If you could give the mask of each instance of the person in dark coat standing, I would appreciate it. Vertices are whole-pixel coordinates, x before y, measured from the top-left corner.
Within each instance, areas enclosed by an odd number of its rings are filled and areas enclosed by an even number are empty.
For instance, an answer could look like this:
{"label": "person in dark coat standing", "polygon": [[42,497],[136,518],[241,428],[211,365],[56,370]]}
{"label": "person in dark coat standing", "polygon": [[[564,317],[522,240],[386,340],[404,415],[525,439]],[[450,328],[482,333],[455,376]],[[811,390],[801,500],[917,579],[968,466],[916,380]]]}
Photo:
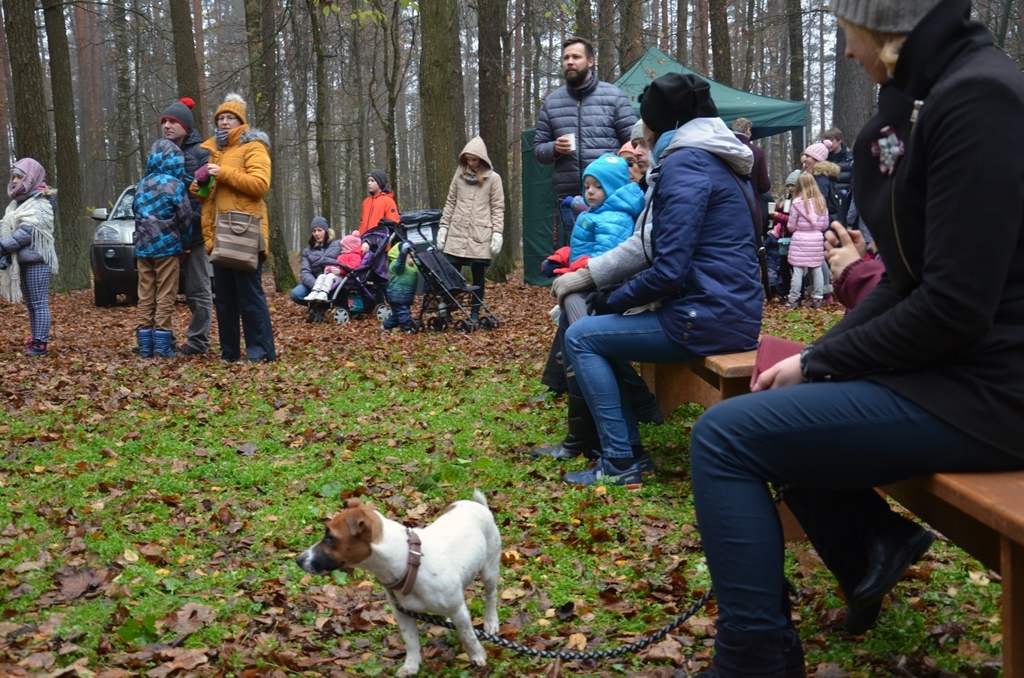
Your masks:
{"label": "person in dark coat standing", "polygon": [[[554,164],[554,187],[560,203],[565,197],[578,195],[583,182],[583,172],[589,164],[605,153],[616,153],[623,144],[630,141],[636,117],[626,94],[614,85],[600,81],[594,68],[594,48],[590,42],[580,37],[572,37],[563,42],[562,65],[565,85],[550,93],[545,100],[537,123],[533,149],[535,159],[544,164]],[[561,214],[563,230],[558,245],[568,245],[573,223],[571,214]]]}
{"label": "person in dark coat standing", "polygon": [[839,196],[841,201],[838,220],[845,225],[852,195],[851,191],[853,163],[853,151],[849,146],[845,145],[842,131],[837,127],[832,127],[822,135],[822,141],[827,140],[831,142],[832,146],[826,160],[839,166],[840,172],[837,182]]}
{"label": "person in dark coat standing", "polygon": [[738,118],[733,122],[732,129],[736,137],[752,151],[754,159],[753,168],[751,172],[751,178],[752,184],[759,198],[755,203],[758,207],[760,216],[765,216],[768,210],[762,209],[762,203],[765,207],[768,202],[774,201],[771,195],[772,183],[768,173],[764,151],[759,147],[751,143],[751,135],[753,130],[752,123],[747,118]]}
{"label": "person in dark coat standing", "polygon": [[[854,187],[857,206],[872,230],[886,270],[875,288],[833,328],[801,352],[763,371],[750,394],[726,400],[703,414],[692,430],[690,453],[696,515],[718,605],[715,667],[703,676],[804,677],[801,639],[791,621],[783,564],[783,536],[768,484],[786,486],[785,498],[845,594],[847,630],[861,634],[874,623],[886,595],[935,539],[931,531],[895,513],[873,488],[933,472],[994,472],[1024,469],[1024,312],[1019,291],[1024,284],[1024,155],[1005,150],[1024,147],[1024,74],[994,44],[986,27],[970,20],[971,0],[830,0],[846,36],[846,50],[880,86],[877,114],[864,125],[854,146]],[[960,194],[968,169],[973,209],[965,215]]]}
{"label": "person in dark coat standing", "polygon": [[[205,249],[201,224],[201,205],[197,197],[189,193],[192,217],[191,241],[183,245],[187,253],[183,261],[184,289],[187,304],[191,313],[191,318],[186,334],[186,340],[177,348],[180,355],[206,354],[209,350],[209,338],[212,322],[213,305],[209,263]],[[185,184],[191,184],[197,169],[206,165],[210,152],[200,147],[204,139],[199,130],[194,129],[193,109],[195,101],[186,97],[172,104],[164,110],[161,119],[161,127],[164,138],[174,142],[181,150],[184,158]]]}
{"label": "person in dark coat standing", "polygon": [[[566,84],[550,93],[545,100],[537,123],[533,149],[534,157],[543,164],[554,164],[554,186],[557,197],[553,212],[552,250],[569,245],[575,217],[568,206],[562,204],[566,197],[579,195],[586,166],[605,153],[616,153],[623,144],[630,141],[636,118],[627,95],[616,86],[599,80],[594,69],[595,47],[582,37],[571,37],[562,44],[562,69]],[[562,348],[563,334],[560,330],[554,338],[541,380],[551,393],[563,393],[566,389],[564,369],[558,358]]]}

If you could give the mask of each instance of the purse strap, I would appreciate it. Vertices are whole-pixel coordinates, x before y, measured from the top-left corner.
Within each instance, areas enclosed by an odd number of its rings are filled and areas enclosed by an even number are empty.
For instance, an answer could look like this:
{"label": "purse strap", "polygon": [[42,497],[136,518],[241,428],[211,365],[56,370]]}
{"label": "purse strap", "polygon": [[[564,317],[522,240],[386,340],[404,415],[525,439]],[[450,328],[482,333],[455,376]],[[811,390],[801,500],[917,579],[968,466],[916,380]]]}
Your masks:
{"label": "purse strap", "polygon": [[767,256],[766,250],[764,246],[760,226],[760,220],[751,199],[739,178],[735,172],[729,171],[739,187],[745,198],[751,213],[756,245],[762,284],[766,299],[770,299],[770,285],[768,273]]}

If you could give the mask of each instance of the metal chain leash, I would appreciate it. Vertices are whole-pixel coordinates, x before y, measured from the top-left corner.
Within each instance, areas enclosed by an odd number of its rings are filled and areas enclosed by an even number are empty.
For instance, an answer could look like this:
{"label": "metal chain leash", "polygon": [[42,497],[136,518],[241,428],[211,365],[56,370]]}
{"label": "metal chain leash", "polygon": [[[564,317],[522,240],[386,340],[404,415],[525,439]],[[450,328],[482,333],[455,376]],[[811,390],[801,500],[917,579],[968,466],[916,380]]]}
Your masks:
{"label": "metal chain leash", "polygon": [[[553,659],[562,659],[572,661],[605,659],[620,656],[641,650],[662,639],[669,633],[677,628],[707,604],[713,596],[713,587],[671,622],[652,634],[632,643],[613,649],[586,652],[567,650],[540,650],[507,640],[499,636],[488,633],[480,629],[473,629],[477,638],[490,642],[525,655]],[[440,616],[414,612],[405,609],[395,601],[394,606],[396,610],[416,620],[454,630],[456,626],[446,618]],[[772,502],[777,507],[784,498],[785,487],[780,487],[772,498]]]}
{"label": "metal chain leash", "polygon": [[[562,650],[553,651],[547,650],[540,650],[507,640],[499,636],[488,633],[480,629],[473,629],[477,638],[494,643],[508,649],[524,654],[537,657],[575,661],[592,659],[597,660],[620,656],[643,649],[655,642],[660,641],[670,632],[678,627],[706,605],[713,595],[713,589],[709,589],[702,597],[695,602],[682,614],[653,634],[635,642],[613,649],[586,652],[582,651]],[[408,611],[396,603],[395,608],[400,612],[417,620],[455,630],[454,624],[443,617]]]}

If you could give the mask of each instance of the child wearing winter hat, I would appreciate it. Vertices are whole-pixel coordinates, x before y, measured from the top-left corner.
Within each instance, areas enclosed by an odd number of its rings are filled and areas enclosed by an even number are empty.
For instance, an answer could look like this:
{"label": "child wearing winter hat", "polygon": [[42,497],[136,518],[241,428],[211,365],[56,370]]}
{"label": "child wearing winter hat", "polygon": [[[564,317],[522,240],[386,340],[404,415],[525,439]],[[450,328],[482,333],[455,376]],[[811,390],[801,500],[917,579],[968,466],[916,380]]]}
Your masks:
{"label": "child wearing winter hat", "polygon": [[337,258],[338,265],[329,265],[325,267],[324,273],[317,277],[316,281],[310,293],[305,297],[305,301],[328,301],[328,295],[341,280],[343,275],[346,275],[360,266],[363,257],[362,244],[359,236],[355,232],[341,238],[341,253]]}
{"label": "child wearing winter hat", "polygon": [[403,242],[399,249],[398,255],[389,267],[390,278],[386,293],[386,297],[392,313],[384,322],[381,329],[387,331],[400,327],[404,333],[411,334],[416,333],[417,329],[412,321],[410,308],[415,300],[415,293],[418,282],[418,269],[412,256],[413,246],[409,243]]}
{"label": "child wearing winter hat", "polygon": [[580,214],[573,229],[570,246],[570,268],[577,268],[585,264],[587,258],[597,256],[612,249],[632,235],[636,219],[644,208],[644,194],[637,184],[630,180],[629,167],[625,159],[607,152],[595,160],[584,171],[583,196],[589,210]]}

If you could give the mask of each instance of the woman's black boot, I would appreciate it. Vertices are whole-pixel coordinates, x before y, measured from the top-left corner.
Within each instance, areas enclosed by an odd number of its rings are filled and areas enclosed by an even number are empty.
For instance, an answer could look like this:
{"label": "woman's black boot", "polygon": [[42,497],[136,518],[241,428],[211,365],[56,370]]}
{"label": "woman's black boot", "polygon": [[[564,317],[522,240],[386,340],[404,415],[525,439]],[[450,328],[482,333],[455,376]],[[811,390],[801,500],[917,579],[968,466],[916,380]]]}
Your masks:
{"label": "woman's black boot", "polygon": [[562,442],[552,445],[542,446],[534,449],[531,453],[534,457],[548,456],[559,460],[574,459],[582,454],[588,458],[595,458],[599,456],[596,452],[600,446],[596,425],[585,400],[581,397],[570,394],[568,398],[568,432]]}

